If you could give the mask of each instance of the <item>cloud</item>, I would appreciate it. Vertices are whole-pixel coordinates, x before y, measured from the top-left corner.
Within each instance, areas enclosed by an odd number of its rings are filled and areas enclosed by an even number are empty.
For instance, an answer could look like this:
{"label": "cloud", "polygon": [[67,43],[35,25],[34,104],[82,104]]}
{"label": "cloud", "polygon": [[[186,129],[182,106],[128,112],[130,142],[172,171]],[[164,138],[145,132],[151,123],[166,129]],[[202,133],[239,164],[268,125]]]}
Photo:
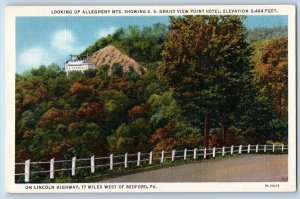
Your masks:
{"label": "cloud", "polygon": [[73,32],[69,30],[65,29],[61,29],[54,33],[54,34],[51,41],[52,48],[58,52],[60,54],[65,54],[74,53],[74,50],[75,52],[77,48],[76,45],[76,41],[77,39]]}
{"label": "cloud", "polygon": [[99,30],[97,34],[97,37],[105,37],[110,34],[114,33],[117,29],[117,27],[112,26],[107,28],[101,29]]}
{"label": "cloud", "polygon": [[80,46],[76,36],[72,31],[65,29],[61,29],[55,32],[47,39],[50,40],[50,49],[45,42],[39,46],[30,46],[24,50],[18,55],[17,66],[17,71],[22,72],[28,69],[42,65],[48,65],[52,63],[57,63],[61,65],[68,59],[68,55],[80,52],[87,47],[82,45]]}
{"label": "cloud", "polygon": [[25,70],[33,67],[37,67],[41,65],[47,65],[51,63],[50,56],[49,58],[49,53],[44,48],[40,47],[32,47],[27,49],[22,52],[21,53],[18,58],[18,63],[24,71]]}

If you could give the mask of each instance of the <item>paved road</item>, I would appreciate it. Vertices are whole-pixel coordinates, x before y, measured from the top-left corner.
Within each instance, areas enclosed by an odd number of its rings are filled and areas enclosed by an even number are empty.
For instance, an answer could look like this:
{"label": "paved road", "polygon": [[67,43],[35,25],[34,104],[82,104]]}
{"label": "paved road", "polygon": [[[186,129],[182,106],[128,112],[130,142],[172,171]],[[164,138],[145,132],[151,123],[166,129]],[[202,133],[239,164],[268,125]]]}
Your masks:
{"label": "paved road", "polygon": [[288,155],[250,155],[237,158],[229,158],[221,160],[213,160],[205,162],[187,164],[138,173],[105,180],[104,182],[260,182],[267,181],[271,182],[280,181],[287,181],[288,177]]}

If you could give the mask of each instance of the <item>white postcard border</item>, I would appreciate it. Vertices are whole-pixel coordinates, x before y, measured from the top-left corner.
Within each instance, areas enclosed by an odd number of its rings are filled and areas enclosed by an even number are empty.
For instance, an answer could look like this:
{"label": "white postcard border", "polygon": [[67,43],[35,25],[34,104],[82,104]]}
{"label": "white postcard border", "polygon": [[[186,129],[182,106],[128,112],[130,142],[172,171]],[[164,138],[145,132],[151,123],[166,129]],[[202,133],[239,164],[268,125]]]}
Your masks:
{"label": "white postcard border", "polygon": [[[26,6],[12,6],[6,8],[5,35],[5,86],[6,90],[5,141],[5,177],[6,191],[14,193],[75,193],[110,192],[290,192],[296,190],[296,46],[295,29],[296,31],[295,10],[295,6],[291,5],[250,5],[202,6],[198,5],[182,6],[171,6],[166,6]],[[172,183],[75,183],[80,186],[88,185],[111,184],[120,186],[118,189],[71,189],[27,189],[29,185],[33,186],[37,185],[42,186],[47,186],[74,185],[74,183],[32,184],[34,183],[24,184],[15,184],[14,180],[15,146],[15,78],[16,56],[16,46],[15,37],[16,29],[15,18],[18,16],[132,16],[153,15],[151,16],[165,15],[169,16],[169,13],[125,14],[110,14],[106,15],[96,14],[74,14],[76,10],[84,10],[114,9],[118,10],[133,9],[145,9],[149,10],[170,9],[214,9],[219,10],[234,9],[276,9],[278,13],[248,13],[245,15],[288,15],[288,61],[289,65],[288,70],[289,77],[288,82],[288,101],[289,105],[288,110],[289,147],[288,158],[288,182],[275,182],[280,186],[266,188],[264,184],[274,184],[274,182],[258,182],[214,183],[207,182],[191,183],[180,182]],[[120,185],[155,185],[158,189],[123,189]],[[67,10],[73,10],[73,14],[65,14],[55,15],[51,14],[51,10]],[[210,15],[227,15],[230,13],[210,13]],[[243,13],[234,13],[237,15],[243,15]]]}

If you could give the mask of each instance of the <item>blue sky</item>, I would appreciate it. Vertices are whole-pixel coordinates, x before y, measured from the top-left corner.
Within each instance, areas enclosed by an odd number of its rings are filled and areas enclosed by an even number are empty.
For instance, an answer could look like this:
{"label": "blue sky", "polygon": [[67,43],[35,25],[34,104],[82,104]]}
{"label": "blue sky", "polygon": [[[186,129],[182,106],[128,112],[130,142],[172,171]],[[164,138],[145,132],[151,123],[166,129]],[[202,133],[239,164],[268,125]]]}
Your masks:
{"label": "blue sky", "polygon": [[[169,23],[169,17],[164,16],[142,17],[144,16],[134,17],[129,17],[18,17],[16,21],[16,69],[17,73],[21,73],[28,69],[38,66],[42,64],[47,65],[51,63],[57,63],[62,67],[64,62],[68,59],[68,54],[77,54],[93,43],[98,39],[114,32],[118,28],[126,28],[132,25],[137,25],[141,27],[150,26],[155,23],[160,22],[167,24]],[[248,28],[263,27],[273,27],[279,25],[287,25],[287,16],[248,16],[244,23]]]}

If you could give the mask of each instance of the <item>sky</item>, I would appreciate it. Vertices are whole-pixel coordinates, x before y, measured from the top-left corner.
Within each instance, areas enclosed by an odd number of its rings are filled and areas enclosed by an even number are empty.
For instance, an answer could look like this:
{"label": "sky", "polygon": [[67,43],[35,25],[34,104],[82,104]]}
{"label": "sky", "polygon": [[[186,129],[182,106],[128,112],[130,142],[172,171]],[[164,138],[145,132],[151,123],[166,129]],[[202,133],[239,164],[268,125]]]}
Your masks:
{"label": "sky", "polygon": [[[17,17],[16,22],[16,72],[21,73],[33,67],[37,67],[41,65],[48,65],[52,63],[56,63],[61,67],[63,67],[63,63],[69,58],[69,54],[78,54],[93,43],[100,38],[112,33],[119,28],[126,28],[132,25],[136,25],[140,27],[150,26],[158,22],[169,24],[169,17],[165,16],[137,16],[119,17],[113,16],[115,17]],[[287,25],[288,20],[286,16],[269,16],[248,16],[244,22],[247,28],[266,27],[272,27],[280,25]]]}

